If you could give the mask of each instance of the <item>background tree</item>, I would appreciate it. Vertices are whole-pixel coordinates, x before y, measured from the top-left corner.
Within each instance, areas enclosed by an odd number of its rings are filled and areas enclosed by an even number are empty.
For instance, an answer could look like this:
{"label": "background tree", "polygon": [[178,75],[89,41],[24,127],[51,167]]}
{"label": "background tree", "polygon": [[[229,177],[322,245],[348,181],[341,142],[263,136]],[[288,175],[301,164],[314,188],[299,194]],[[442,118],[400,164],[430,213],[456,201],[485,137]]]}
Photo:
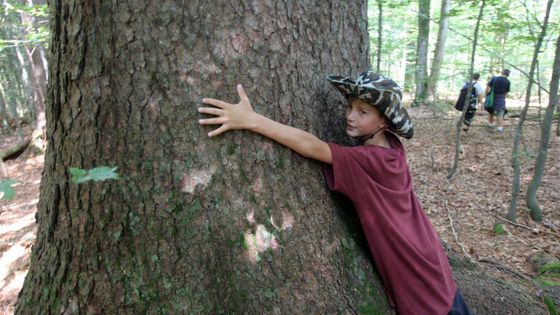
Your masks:
{"label": "background tree", "polygon": [[556,42],[556,57],[553,66],[553,71],[552,78],[550,82],[550,92],[549,103],[546,109],[542,124],[541,135],[537,159],[535,163],[535,168],[533,177],[528,187],[527,196],[527,205],[531,210],[532,216],[537,221],[542,220],[542,213],[537,201],[536,194],[540,185],[544,171],[544,167],[548,153],[548,149],[552,124],[554,113],[559,101],[558,90],[560,75],[560,35]]}
{"label": "background tree", "polygon": [[36,142],[35,144],[38,149],[43,150],[44,144],[42,140],[46,137],[46,126],[44,100],[46,91],[47,75],[47,68],[43,43],[40,36],[38,41],[36,34],[41,34],[41,30],[48,25],[46,16],[40,10],[46,6],[45,0],[35,0],[34,2],[30,0],[20,0],[24,10],[20,11],[23,26],[25,27],[23,35],[31,40],[23,43],[23,47],[26,53],[27,61],[30,66],[30,81],[32,88],[35,107],[35,119],[34,123],[35,133],[34,137]]}
{"label": "background tree", "polygon": [[430,9],[430,0],[418,0],[418,31],[416,55],[416,63],[415,80],[416,84],[414,101],[413,102],[413,106],[417,106],[421,105],[425,102],[427,94],[427,84],[428,80],[427,71],[428,66],[427,61],[429,38],[430,24],[429,25]]}
{"label": "background tree", "polygon": [[473,79],[474,67],[474,63],[476,52],[478,37],[480,22],[483,16],[485,4],[485,0],[481,0],[479,11],[477,17],[477,22],[475,27],[472,45],[472,50],[470,61],[469,71],[467,77],[468,86],[464,104],[462,112],[456,124],[456,133],[455,154],[453,166],[448,175],[447,178],[452,179],[456,174],[458,169],[461,145],[461,129],[468,109],[470,105],[470,97],[472,90],[474,87]]}
{"label": "background tree", "polygon": [[376,0],[377,2],[378,13],[377,40],[376,62],[376,71],[377,73],[381,73],[381,57],[383,38],[383,0]]}
{"label": "background tree", "polygon": [[441,0],[440,16],[438,25],[439,25],[437,38],[431,69],[430,75],[428,80],[427,91],[427,97],[431,98],[431,100],[435,102],[437,95],[437,85],[438,83],[444,56],[447,36],[449,21],[449,15],[451,8],[451,0]]}
{"label": "background tree", "polygon": [[[519,146],[521,141],[524,121],[526,117],[530,102],[532,85],[536,66],[542,43],[546,33],[553,0],[548,0],[546,10],[540,32],[535,43],[534,51],[529,73],[529,81],[527,87],[525,98],[525,105],[520,114],[515,131],[512,152],[512,159],[511,159],[514,170],[514,174],[512,182],[512,200],[507,215],[507,219],[516,222],[516,216],[517,200],[520,188],[520,175],[521,171],[520,160],[520,153]],[[541,221],[543,217],[539,217],[537,213],[533,212],[531,214],[533,220],[537,221]]]}

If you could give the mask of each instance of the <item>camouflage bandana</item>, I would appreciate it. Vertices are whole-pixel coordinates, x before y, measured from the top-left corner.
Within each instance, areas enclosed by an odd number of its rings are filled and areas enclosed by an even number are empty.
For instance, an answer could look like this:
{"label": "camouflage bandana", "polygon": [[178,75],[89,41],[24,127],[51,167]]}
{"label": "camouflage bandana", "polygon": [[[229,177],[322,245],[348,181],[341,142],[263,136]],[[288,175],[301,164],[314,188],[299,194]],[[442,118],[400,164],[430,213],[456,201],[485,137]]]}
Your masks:
{"label": "camouflage bandana", "polygon": [[332,85],[346,96],[354,96],[375,107],[388,118],[390,123],[389,130],[407,139],[413,138],[414,128],[412,122],[402,104],[402,91],[398,84],[391,79],[372,72],[367,71],[362,73],[355,81],[347,77],[339,76],[330,76],[326,78]]}

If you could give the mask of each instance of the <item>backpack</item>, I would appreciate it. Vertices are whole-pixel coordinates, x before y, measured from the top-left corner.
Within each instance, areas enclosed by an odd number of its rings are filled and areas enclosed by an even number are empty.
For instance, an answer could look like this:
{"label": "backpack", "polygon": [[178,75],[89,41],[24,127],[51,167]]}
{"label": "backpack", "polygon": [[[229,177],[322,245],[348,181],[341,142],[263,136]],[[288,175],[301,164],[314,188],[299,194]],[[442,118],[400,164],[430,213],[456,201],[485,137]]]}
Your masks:
{"label": "backpack", "polygon": [[[460,91],[460,94],[458,99],[455,105],[455,109],[461,111],[463,110],[464,105],[468,89],[469,84],[467,82]],[[477,100],[476,91],[476,90],[473,83],[473,85],[471,91],[470,101],[469,105],[470,109],[476,109]]]}

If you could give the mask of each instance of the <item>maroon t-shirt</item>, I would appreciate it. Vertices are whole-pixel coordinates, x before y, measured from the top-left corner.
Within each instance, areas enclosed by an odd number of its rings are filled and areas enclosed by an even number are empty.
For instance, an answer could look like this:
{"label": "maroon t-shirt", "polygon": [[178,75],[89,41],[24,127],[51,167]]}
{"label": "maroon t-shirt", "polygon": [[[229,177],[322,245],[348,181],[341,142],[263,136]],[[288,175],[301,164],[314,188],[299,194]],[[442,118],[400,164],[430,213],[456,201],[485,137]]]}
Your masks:
{"label": "maroon t-shirt", "polygon": [[399,314],[428,314],[433,315],[446,314],[451,310],[456,289],[447,257],[437,234],[423,210],[412,189],[411,178],[402,143],[392,133],[386,133],[392,148],[386,148],[374,145],[368,145],[353,147],[344,147],[329,143],[332,154],[332,165],[325,165],[324,172],[329,188],[342,193],[349,197],[353,202],[365,233],[369,247],[383,281],[391,303],[397,310]]}

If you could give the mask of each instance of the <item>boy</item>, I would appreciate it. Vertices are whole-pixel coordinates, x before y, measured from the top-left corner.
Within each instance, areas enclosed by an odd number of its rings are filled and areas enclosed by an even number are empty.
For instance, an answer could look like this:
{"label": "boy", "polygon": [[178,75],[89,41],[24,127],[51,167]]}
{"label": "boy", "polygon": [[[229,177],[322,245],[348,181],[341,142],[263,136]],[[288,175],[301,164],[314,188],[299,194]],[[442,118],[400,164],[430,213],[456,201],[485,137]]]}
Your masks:
{"label": "boy", "polygon": [[494,116],[496,116],[497,124],[496,130],[501,133],[504,130],[503,125],[503,118],[507,112],[506,103],[506,96],[510,91],[510,87],[511,83],[508,78],[510,74],[510,69],[504,69],[499,76],[495,76],[488,82],[486,90],[487,99],[492,91],[493,92],[492,101],[492,107],[486,110],[489,112],[488,121],[488,126],[492,128],[494,127]]}
{"label": "boy", "polygon": [[199,124],[221,124],[218,129],[211,131],[208,135],[212,137],[232,129],[247,129],[267,137],[305,156],[325,163],[324,171],[329,188],[343,193],[353,201],[366,235],[367,241],[387,291],[391,304],[399,314],[469,314],[460,294],[455,285],[447,258],[436,233],[423,211],[411,188],[411,180],[403,146],[395,133],[408,139],[413,136],[413,127],[405,109],[401,107],[402,94],[399,86],[392,80],[371,72],[363,72],[356,81],[340,76],[329,76],[328,81],[347,97],[350,103],[346,111],[346,133],[360,141],[362,145],[354,147],[344,147],[324,142],[310,133],[276,122],[254,112],[248,98],[240,84],[237,88],[241,101],[235,105],[212,99],[202,99],[203,103],[212,105],[218,108],[201,107],[199,112],[219,117],[199,120]]}

